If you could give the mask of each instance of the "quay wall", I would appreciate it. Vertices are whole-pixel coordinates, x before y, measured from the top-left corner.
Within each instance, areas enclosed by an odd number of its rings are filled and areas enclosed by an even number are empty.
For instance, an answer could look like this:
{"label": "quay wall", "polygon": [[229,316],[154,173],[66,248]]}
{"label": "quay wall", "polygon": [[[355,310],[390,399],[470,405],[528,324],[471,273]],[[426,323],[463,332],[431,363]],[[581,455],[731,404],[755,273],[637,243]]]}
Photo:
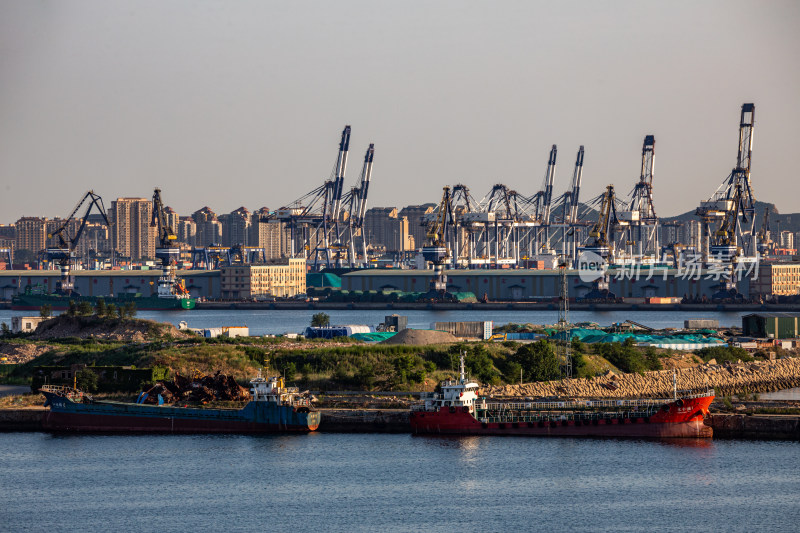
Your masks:
{"label": "quay wall", "polygon": [[[500,397],[546,397],[550,396],[623,398],[644,397],[662,398],[673,396],[673,370],[647,372],[643,374],[612,374],[600,377],[511,385],[485,387],[478,392],[482,395]],[[720,365],[706,365],[676,370],[678,389],[700,391],[714,388],[720,397],[743,392],[766,392],[800,387],[800,358],[785,358],[774,361],[761,361]]]}
{"label": "quay wall", "polygon": [[800,416],[762,415],[728,414],[714,414],[706,417],[704,423],[714,429],[713,437],[721,439],[800,440]]}

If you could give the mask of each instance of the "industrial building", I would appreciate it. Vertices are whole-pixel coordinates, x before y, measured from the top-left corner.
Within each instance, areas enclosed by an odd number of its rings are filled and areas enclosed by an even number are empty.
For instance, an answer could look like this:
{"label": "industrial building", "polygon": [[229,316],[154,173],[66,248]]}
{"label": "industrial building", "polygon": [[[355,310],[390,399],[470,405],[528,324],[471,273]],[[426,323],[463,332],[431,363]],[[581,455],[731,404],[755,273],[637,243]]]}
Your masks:
{"label": "industrial building", "polygon": [[784,296],[800,294],[800,262],[772,262],[759,265],[758,278],[751,281],[751,292],[753,296],[765,296],[777,295]]}
{"label": "industrial building", "polygon": [[755,313],[746,315],[742,317],[742,325],[743,335],[748,337],[763,338],[786,339],[800,337],[800,329],[798,329],[798,323],[800,320],[800,313]]}
{"label": "industrial building", "polygon": [[220,276],[221,284],[221,295],[223,299],[242,300],[248,300],[260,297],[290,297],[306,292],[306,269],[305,260],[297,258],[276,260],[266,264],[241,264],[222,267]]}
{"label": "industrial building", "polygon": [[[512,269],[488,270],[454,270],[445,270],[447,278],[447,291],[452,292],[473,292],[479,299],[484,296],[493,301],[518,301],[556,298],[559,293],[559,272],[554,270]],[[612,269],[608,271],[610,291],[623,298],[676,297],[709,298],[718,291],[722,281],[706,274],[697,279],[682,277],[677,269],[665,269],[647,280],[647,269],[636,279],[631,279]],[[388,290],[398,290],[406,292],[427,292],[433,270],[408,270],[374,269],[350,272],[342,276],[342,289],[351,291]],[[568,292],[570,298],[583,298],[592,288],[592,283],[581,280],[577,270],[567,270]],[[750,280],[746,278],[739,282],[738,289],[743,295],[748,296]]]}
{"label": "industrial building", "polygon": [[[74,290],[84,296],[115,296],[121,293],[134,294],[139,293],[144,296],[157,295],[157,281],[162,274],[162,270],[73,270],[70,275],[74,278]],[[24,291],[26,287],[40,285],[48,292],[52,292],[61,278],[61,273],[57,270],[0,270],[0,299],[9,300],[18,292]],[[220,295],[220,271],[180,270],[176,274],[185,281],[187,289],[194,298],[218,299]]]}

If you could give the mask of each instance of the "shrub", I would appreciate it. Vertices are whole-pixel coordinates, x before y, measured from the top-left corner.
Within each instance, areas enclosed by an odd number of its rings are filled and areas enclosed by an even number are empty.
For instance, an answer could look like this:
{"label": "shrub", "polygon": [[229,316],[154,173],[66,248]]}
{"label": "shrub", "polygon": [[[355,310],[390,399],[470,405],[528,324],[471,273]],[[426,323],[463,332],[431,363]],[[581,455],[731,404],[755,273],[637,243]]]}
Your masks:
{"label": "shrub", "polygon": [[722,364],[726,362],[736,362],[739,360],[746,362],[753,361],[753,357],[745,350],[739,347],[725,346],[716,346],[699,349],[693,352],[705,362],[707,362],[712,359],[716,360],[718,364]]}
{"label": "shrub", "polygon": [[552,344],[547,340],[541,340],[534,343],[524,345],[519,348],[510,359],[520,365],[523,371],[523,379],[527,381],[546,381],[557,379],[560,375],[559,363]]}
{"label": "shrub", "polygon": [[310,323],[311,327],[325,327],[330,325],[330,316],[324,312],[320,312],[313,315]]}
{"label": "shrub", "polygon": [[95,392],[97,389],[98,375],[88,368],[84,368],[76,373],[76,384],[79,389],[86,392]]}

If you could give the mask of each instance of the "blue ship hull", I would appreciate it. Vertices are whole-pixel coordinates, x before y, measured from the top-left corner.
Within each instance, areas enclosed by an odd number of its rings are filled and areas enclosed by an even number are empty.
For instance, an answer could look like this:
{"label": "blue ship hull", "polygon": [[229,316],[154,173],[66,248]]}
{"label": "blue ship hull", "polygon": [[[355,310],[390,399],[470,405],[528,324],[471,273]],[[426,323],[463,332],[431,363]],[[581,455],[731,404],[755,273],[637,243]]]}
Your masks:
{"label": "blue ship hull", "polygon": [[46,398],[45,406],[51,407],[43,416],[44,429],[55,431],[90,432],[199,433],[264,433],[309,432],[317,429],[321,417],[320,413],[301,406],[297,407],[266,401],[251,401],[241,409],[214,409],[162,406],[105,401],[91,401],[77,402],[60,395],[42,391]]}

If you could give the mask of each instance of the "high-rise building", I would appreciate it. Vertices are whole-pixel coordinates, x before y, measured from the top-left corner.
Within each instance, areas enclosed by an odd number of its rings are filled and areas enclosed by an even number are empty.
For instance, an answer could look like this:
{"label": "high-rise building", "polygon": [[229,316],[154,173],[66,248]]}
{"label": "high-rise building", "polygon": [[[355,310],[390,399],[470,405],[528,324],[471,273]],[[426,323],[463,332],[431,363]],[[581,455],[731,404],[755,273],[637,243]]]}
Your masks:
{"label": "high-rise building", "polygon": [[16,251],[27,250],[34,253],[38,253],[45,248],[47,239],[47,219],[36,217],[22,217],[15,223],[16,231]]}
{"label": "high-rise building", "polygon": [[222,244],[226,246],[233,246],[237,244],[244,245],[249,245],[249,231],[252,223],[250,211],[243,206],[226,215],[220,216],[220,220],[222,224],[223,232]]}
{"label": "high-rise building", "polygon": [[181,217],[178,214],[172,207],[166,206],[164,210],[166,222],[170,228],[175,234],[177,238],[177,235],[179,222]]}
{"label": "high-rise building", "polygon": [[180,217],[175,230],[176,232],[177,240],[190,246],[195,246],[196,242],[196,230],[197,226],[191,216],[187,216],[185,217]]}
{"label": "high-rise building", "polygon": [[408,218],[404,216],[399,217],[397,208],[391,207],[375,207],[366,211],[362,230],[366,238],[367,246],[388,251],[405,251],[412,250],[415,245],[415,240],[411,234]]}
{"label": "high-rise building", "polygon": [[152,212],[152,202],[146,198],[119,198],[111,203],[111,208],[108,213],[111,224],[111,235],[112,247],[122,256],[135,260],[155,258],[156,227],[151,226]]}
{"label": "high-rise building", "polygon": [[222,243],[222,225],[215,214],[207,205],[191,215],[196,225],[196,246],[201,247],[206,247],[214,245],[218,245]]}
{"label": "high-rise building", "polygon": [[263,219],[269,215],[269,211],[265,206],[252,213],[251,218],[249,242],[251,246],[264,249],[267,260],[277,259],[284,257],[288,257],[289,253],[290,236],[289,229],[285,223],[277,220],[273,220],[268,222]]}
{"label": "high-rise building", "polygon": [[794,249],[795,247],[794,236],[794,232],[784,230],[780,232],[780,248],[787,249]]}
{"label": "high-rise building", "polygon": [[414,245],[417,249],[425,245],[426,235],[426,228],[423,223],[424,216],[433,211],[437,204],[429,203],[428,204],[407,206],[400,210],[398,214],[399,218],[405,217],[408,220],[409,232],[412,237],[413,235]]}

